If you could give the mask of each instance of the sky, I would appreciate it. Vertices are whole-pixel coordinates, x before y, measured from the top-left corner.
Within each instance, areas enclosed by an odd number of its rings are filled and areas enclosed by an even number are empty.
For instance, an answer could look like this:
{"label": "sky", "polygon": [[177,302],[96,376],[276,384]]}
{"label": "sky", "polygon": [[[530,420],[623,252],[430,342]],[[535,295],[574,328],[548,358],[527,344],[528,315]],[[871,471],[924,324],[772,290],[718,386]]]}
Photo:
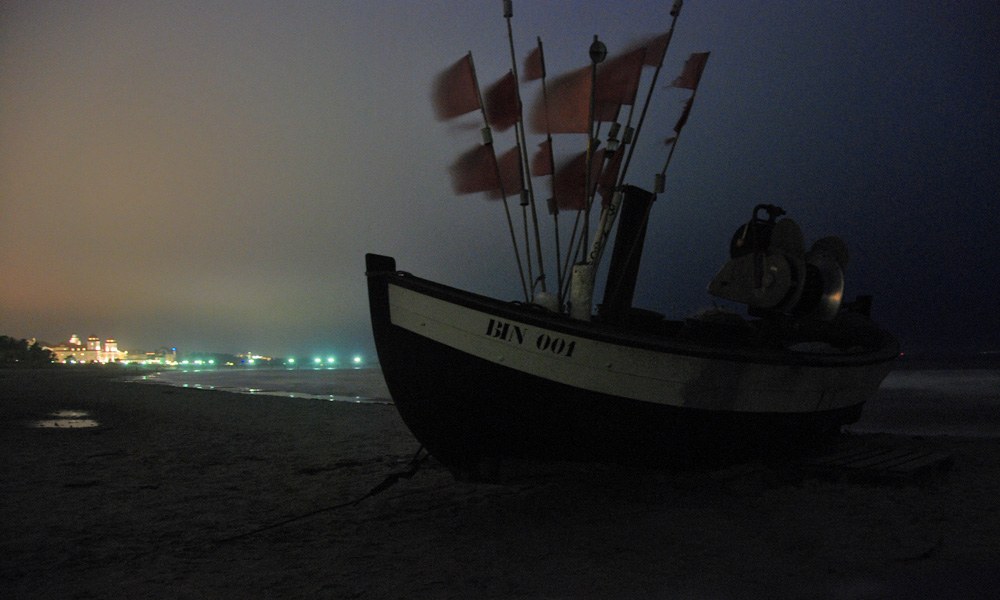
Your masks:
{"label": "sky", "polygon": [[[472,291],[513,300],[523,299],[502,204],[479,195],[455,196],[447,175],[450,162],[478,141],[476,118],[437,122],[428,94],[436,75],[471,50],[482,86],[499,79],[511,66],[501,0],[232,2],[36,1],[0,2],[0,334],[58,342],[76,334],[115,338],[125,351],[175,347],[182,351],[251,352],[281,356],[322,352],[373,353],[363,263],[366,251],[392,255],[402,270]],[[663,144],[691,92],[668,87],[690,53],[712,51],[693,106],[651,217],[635,304],[680,319],[714,303],[704,287],[728,257],[729,237],[757,203],[778,203],[801,225],[808,243],[824,235],[839,234],[851,249],[846,295],[874,294],[873,316],[899,337],[905,350],[1000,351],[1000,11],[995,2],[727,1],[687,1],[683,7],[627,181],[649,189],[666,156]],[[550,77],[588,64],[587,50],[596,33],[612,55],[633,43],[668,30],[670,1],[515,0],[512,26],[518,62],[542,39]],[[583,135],[559,136],[556,151],[567,155],[584,149]],[[510,133],[496,134],[498,150],[514,145]],[[538,92],[538,84],[522,85],[527,104]]]}

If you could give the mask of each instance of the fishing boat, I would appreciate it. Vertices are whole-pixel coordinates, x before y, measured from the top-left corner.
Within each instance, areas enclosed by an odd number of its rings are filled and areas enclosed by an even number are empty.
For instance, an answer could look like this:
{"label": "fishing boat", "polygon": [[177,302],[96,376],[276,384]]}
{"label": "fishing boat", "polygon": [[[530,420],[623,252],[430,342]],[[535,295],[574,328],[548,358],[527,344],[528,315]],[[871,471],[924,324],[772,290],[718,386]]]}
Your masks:
{"label": "fishing boat", "polygon": [[[550,147],[528,160],[519,94],[515,110],[507,110],[481,96],[469,55],[444,73],[436,83],[442,119],[480,109],[484,119],[484,142],[457,162],[451,174],[457,193],[482,191],[501,199],[520,196],[526,225],[536,218],[531,176],[551,176],[556,211],[575,210],[589,233],[588,214],[604,184],[607,190],[591,245],[586,232],[577,239],[572,268],[558,269],[556,289],[547,291],[542,274],[524,286],[525,299],[496,299],[399,271],[394,257],[366,254],[366,270],[373,334],[384,377],[401,418],[427,450],[460,477],[479,477],[484,466],[503,459],[602,461],[650,466],[672,465],[759,453],[798,451],[837,434],[843,426],[859,419],[864,403],[874,395],[898,353],[897,340],[871,320],[871,296],[843,301],[847,247],[838,237],[819,238],[808,249],[801,228],[776,205],[756,205],[732,237],[728,260],[708,285],[709,294],[746,306],[746,314],[719,308],[676,320],[632,305],[649,218],[667,166],[656,176],[653,192],[624,182],[621,157],[626,167],[646,109],[618,144],[616,123],[611,126],[603,155],[596,150],[598,123],[620,118],[643,68],[653,67],[651,94],[681,7],[675,2],[669,31],[642,47],[641,59],[603,61],[606,51],[595,37],[590,65],[548,86],[541,66],[544,102],[536,104],[535,118]],[[561,171],[552,165],[551,134],[576,128],[552,110],[586,115],[587,149]],[[670,154],[687,119],[708,52],[690,57],[673,87],[692,90],[674,132]],[[496,159],[490,132],[506,123],[521,128],[516,149]],[[613,227],[617,227],[601,303],[593,304],[594,275]],[[574,184],[560,184],[560,174],[571,170],[581,180]],[[538,73],[534,50],[525,62],[525,72]],[[519,268],[522,263],[513,225],[510,229]],[[531,253],[530,235],[524,234],[524,255]],[[635,72],[615,72],[625,62]],[[539,273],[542,268],[540,246],[536,246]],[[516,70],[503,81],[517,83]],[[581,89],[571,79],[587,81]],[[599,102],[615,104],[612,112]]]}

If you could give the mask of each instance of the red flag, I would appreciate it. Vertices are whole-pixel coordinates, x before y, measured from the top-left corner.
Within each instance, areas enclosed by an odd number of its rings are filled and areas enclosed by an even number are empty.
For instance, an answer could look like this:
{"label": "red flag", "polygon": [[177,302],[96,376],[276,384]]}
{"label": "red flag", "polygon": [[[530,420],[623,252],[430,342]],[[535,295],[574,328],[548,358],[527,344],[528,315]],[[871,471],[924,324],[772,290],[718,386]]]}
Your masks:
{"label": "red flag", "polygon": [[681,130],[686,123],[688,119],[692,104],[693,96],[686,101],[681,115],[674,127],[674,131],[679,134]]}
{"label": "red flag", "polygon": [[531,175],[536,176],[552,175],[553,170],[553,159],[550,139],[539,144],[539,150],[533,158],[531,164]]}
{"label": "red flag", "polygon": [[545,77],[544,58],[540,39],[538,39],[538,46],[525,58],[524,67],[523,79],[527,81],[535,80]]}
{"label": "red flag", "polygon": [[710,52],[703,53],[692,53],[686,63],[680,76],[676,78],[672,84],[673,87],[695,90],[698,85],[709,56]]}
{"label": "red flag", "polygon": [[594,122],[608,122],[617,120],[621,105],[620,103],[608,100],[595,99],[596,103],[594,113]]}
{"label": "red flag", "polygon": [[[591,67],[587,66],[556,78],[548,88],[548,120],[541,97],[532,108],[531,122],[532,129],[537,132],[560,133],[588,133],[590,129]],[[634,103],[644,62],[646,48],[638,48],[602,64],[598,69],[597,84],[594,90],[594,121],[611,121],[616,119],[621,105]]]}
{"label": "red flag", "polygon": [[623,148],[619,148],[604,167],[599,179],[597,191],[602,197],[602,205],[608,205],[613,195],[622,162],[623,157],[625,153]]}
{"label": "red flag", "polygon": [[497,188],[488,192],[487,196],[490,198],[498,198],[518,194],[522,191],[521,162],[519,149],[516,145],[498,158],[498,164],[501,176],[502,188]]}
{"label": "red flag", "polygon": [[471,54],[467,54],[437,77],[434,85],[432,97],[438,119],[443,120],[454,118],[480,108],[480,104]]}
{"label": "red flag", "polygon": [[641,47],[609,60],[599,66],[597,76],[597,83],[594,93],[595,100],[594,121],[616,121],[621,106],[634,104],[639,85],[646,49]]}
{"label": "red flag", "polygon": [[[586,150],[564,165],[555,175],[553,179],[553,195],[559,209],[578,210],[586,209],[586,198],[589,194],[585,194],[586,184]],[[591,169],[591,192],[596,185],[603,161],[604,149],[599,149],[593,154]]]}
{"label": "red flag", "polygon": [[518,96],[517,83],[512,72],[509,72],[488,89],[484,95],[484,99],[487,117],[490,124],[500,131],[504,131],[515,124],[520,120],[521,108]]}
{"label": "red flag", "polygon": [[[595,99],[600,107],[603,104],[634,104],[646,55],[646,48],[641,47],[609,60],[599,66],[597,76],[597,86],[595,92]],[[614,116],[606,120],[614,120]]]}
{"label": "red flag", "polygon": [[645,44],[647,49],[644,64],[648,66],[661,67],[670,37],[670,33],[665,33],[650,40]]}
{"label": "red flag", "polygon": [[492,146],[478,145],[460,156],[449,168],[452,180],[452,187],[456,194],[467,194],[498,189],[499,185],[497,174],[496,160]]}
{"label": "red flag", "polygon": [[548,104],[547,111],[543,98],[539,97],[533,107],[531,117],[531,127],[536,132],[561,133],[588,133],[590,129],[590,95],[591,67],[588,66],[558,77],[548,86]]}

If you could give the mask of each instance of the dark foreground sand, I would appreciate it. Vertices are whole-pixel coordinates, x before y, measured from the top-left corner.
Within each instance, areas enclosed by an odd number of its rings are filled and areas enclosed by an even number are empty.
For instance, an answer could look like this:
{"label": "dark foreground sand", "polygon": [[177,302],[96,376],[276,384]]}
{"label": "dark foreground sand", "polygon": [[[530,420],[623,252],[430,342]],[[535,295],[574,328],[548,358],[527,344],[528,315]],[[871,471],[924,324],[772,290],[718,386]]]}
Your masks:
{"label": "dark foreground sand", "polygon": [[[0,370],[0,598],[995,598],[1000,592],[1000,442],[880,437],[877,441],[946,449],[956,460],[949,474],[931,484],[867,485],[797,477],[787,469],[753,463],[707,472],[660,472],[585,465],[520,465],[494,484],[459,483],[431,460],[416,476],[354,506],[328,511],[273,529],[227,541],[221,541],[279,521],[361,497],[392,472],[402,470],[417,447],[392,407],[250,396],[122,382],[98,374]],[[30,423],[60,410],[86,411],[100,426],[78,429],[29,427]]]}

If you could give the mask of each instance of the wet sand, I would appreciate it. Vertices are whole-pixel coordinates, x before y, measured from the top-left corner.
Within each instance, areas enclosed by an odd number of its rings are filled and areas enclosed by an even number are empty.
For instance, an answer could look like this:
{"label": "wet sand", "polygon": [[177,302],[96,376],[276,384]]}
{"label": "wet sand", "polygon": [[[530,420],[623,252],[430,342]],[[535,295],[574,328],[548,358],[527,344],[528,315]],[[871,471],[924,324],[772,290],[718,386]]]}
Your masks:
{"label": "wet sand", "polygon": [[[391,406],[252,396],[124,382],[101,372],[0,370],[0,598],[890,598],[993,597],[1000,582],[1000,442],[943,437],[853,436],[848,441],[910,444],[951,453],[955,466],[924,486],[910,481],[876,485],[801,477],[796,470],[753,462],[706,472],[673,472],[578,464],[508,465],[493,483],[459,483],[431,458],[415,476],[353,506],[324,510],[362,497],[393,472],[403,471],[418,446]],[[33,427],[36,420],[93,419],[94,427]],[[313,512],[312,516],[253,534],[270,524]]]}

